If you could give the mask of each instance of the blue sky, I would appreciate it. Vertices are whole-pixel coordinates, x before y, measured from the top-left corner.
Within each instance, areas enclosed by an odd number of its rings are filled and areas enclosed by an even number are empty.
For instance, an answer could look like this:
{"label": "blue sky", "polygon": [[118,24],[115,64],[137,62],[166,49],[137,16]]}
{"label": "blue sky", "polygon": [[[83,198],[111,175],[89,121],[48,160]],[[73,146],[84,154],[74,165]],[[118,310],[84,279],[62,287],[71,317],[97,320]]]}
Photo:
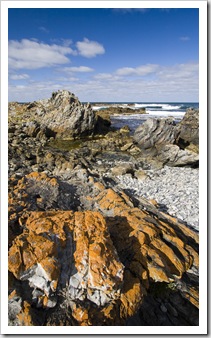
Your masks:
{"label": "blue sky", "polygon": [[199,34],[198,9],[164,9],[108,9],[96,9],[92,8],[68,9],[25,9],[9,9],[9,26],[8,30],[9,40],[9,101],[31,101],[50,97],[52,92],[59,89],[67,89],[74,93],[82,101],[95,101],[178,102],[198,102],[198,88]]}

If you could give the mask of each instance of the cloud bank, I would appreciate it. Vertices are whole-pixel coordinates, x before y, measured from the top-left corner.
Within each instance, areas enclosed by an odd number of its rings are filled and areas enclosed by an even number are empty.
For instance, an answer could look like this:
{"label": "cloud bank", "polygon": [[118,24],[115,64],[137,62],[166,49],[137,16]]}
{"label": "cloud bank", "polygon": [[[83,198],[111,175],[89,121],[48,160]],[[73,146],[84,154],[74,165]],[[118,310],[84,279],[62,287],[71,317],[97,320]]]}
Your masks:
{"label": "cloud bank", "polygon": [[[169,66],[155,65],[141,65],[137,67],[126,67],[117,69],[110,73],[97,73],[93,72],[87,66],[71,67],[66,67],[66,75],[64,71],[65,67],[59,72],[63,75],[50,81],[44,80],[42,82],[27,80],[22,84],[17,85],[11,84],[9,89],[10,101],[18,100],[19,101],[31,101],[50,97],[52,91],[60,89],[66,89],[71,91],[77,95],[81,101],[128,101],[151,102],[149,101],[166,102],[182,101],[185,102],[198,102],[198,90],[199,86],[198,79],[198,63],[187,63],[185,64],[177,64]],[[71,73],[77,73],[78,78],[70,77]],[[87,73],[88,79],[82,76],[84,72]]]}
{"label": "cloud bank", "polygon": [[[8,49],[9,61],[9,69],[37,69],[47,67],[54,67],[59,65],[66,64],[71,62],[68,56],[71,55],[77,56],[78,55],[88,58],[96,57],[98,55],[106,53],[103,45],[95,41],[91,41],[86,38],[83,39],[85,40],[76,42],[76,50],[72,49],[70,46],[72,42],[71,40],[64,40],[62,45],[56,44],[52,44],[52,45],[37,41],[26,39],[22,39],[21,41],[11,40],[10,39]],[[87,71],[88,67],[76,69],[80,72]]]}
{"label": "cloud bank", "polygon": [[55,44],[51,45],[43,43],[39,43],[39,42],[26,39],[22,39],[21,41],[17,41],[13,40],[9,41],[8,53],[9,57],[9,69],[36,69],[44,67],[51,67],[60,64],[70,63],[70,59],[65,55],[73,54],[73,50],[69,47],[61,46]]}
{"label": "cloud bank", "polygon": [[95,41],[90,41],[90,40],[86,38],[85,37],[83,41],[78,41],[76,44],[78,51],[80,55],[85,57],[90,58],[94,57],[100,54],[104,54],[105,53],[105,49],[104,49],[103,45]]}

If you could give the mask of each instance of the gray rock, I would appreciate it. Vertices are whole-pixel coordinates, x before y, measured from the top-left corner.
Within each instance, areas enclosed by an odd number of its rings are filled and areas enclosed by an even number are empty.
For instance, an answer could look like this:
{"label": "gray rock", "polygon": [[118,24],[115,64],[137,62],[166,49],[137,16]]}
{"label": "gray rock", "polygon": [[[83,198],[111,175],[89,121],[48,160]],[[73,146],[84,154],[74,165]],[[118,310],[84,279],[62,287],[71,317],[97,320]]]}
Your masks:
{"label": "gray rock", "polygon": [[162,303],[160,307],[161,311],[165,313],[168,311],[165,305]]}
{"label": "gray rock", "polygon": [[134,139],[143,149],[147,149],[151,148],[157,144],[173,143],[175,138],[175,128],[174,130],[175,123],[173,119],[172,118],[162,119],[151,119],[151,118],[146,120],[146,122],[139,126],[135,131],[134,135]]}
{"label": "gray rock", "polygon": [[177,144],[183,149],[187,147],[192,144],[195,145],[196,152],[198,152],[199,146],[199,110],[197,109],[188,109],[184,117],[180,123],[176,126],[176,144]]}
{"label": "gray rock", "polygon": [[166,145],[159,147],[157,158],[159,161],[170,166],[176,166],[193,165],[197,165],[199,158],[198,154],[194,153],[191,151],[184,149],[186,150],[182,150],[176,145],[170,144],[166,144]]}
{"label": "gray rock", "polygon": [[[160,119],[149,119],[135,130],[134,137],[135,142],[136,142],[141,150],[142,157],[148,157],[148,162],[150,158],[155,159],[159,162],[171,166],[191,166],[198,167],[199,159],[198,154],[198,110],[188,110],[180,124],[176,125],[172,118]],[[187,130],[187,136],[186,133],[186,128]]]}
{"label": "gray rock", "polygon": [[81,104],[77,97],[73,94],[68,91],[65,90],[52,93],[52,97],[48,100],[37,103],[43,105],[46,112],[42,117],[41,121],[43,126],[47,127],[56,133],[57,138],[69,138],[79,136],[91,135],[94,131],[97,120],[95,114],[92,109],[90,105],[85,105]]}
{"label": "gray rock", "polygon": [[116,166],[111,169],[112,174],[115,176],[128,174],[130,174],[128,173],[133,174],[134,172],[133,166],[129,163],[123,163],[121,164]]}
{"label": "gray rock", "polygon": [[9,300],[8,307],[9,326],[10,325],[18,325],[17,314],[19,314],[22,309],[22,301],[21,297],[16,296]]}

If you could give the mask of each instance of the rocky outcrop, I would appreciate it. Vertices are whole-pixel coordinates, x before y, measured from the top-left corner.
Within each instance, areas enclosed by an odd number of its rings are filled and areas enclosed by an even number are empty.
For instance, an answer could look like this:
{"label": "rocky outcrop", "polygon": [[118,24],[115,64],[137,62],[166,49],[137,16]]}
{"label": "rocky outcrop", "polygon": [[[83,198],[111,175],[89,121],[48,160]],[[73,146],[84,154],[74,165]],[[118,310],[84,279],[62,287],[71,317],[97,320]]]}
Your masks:
{"label": "rocky outcrop", "polygon": [[193,109],[188,109],[184,117],[181,122],[177,125],[177,129],[176,144],[180,146],[180,148],[185,149],[189,149],[198,153],[199,151],[199,110]]}
{"label": "rocky outcrop", "polygon": [[63,91],[54,92],[50,99],[36,102],[32,105],[28,105],[28,110],[32,111],[36,110],[37,115],[41,116],[41,126],[47,127],[55,133],[57,138],[70,138],[78,136],[90,135],[94,132],[96,121],[96,117],[90,105],[82,105],[76,96],[68,91],[63,90]]}
{"label": "rocky outcrop", "polygon": [[99,112],[103,112],[104,114],[115,115],[113,114],[123,115],[137,114],[146,114],[146,110],[145,108],[135,109],[127,107],[113,106],[112,106],[108,108],[105,108]]}
{"label": "rocky outcrop", "polygon": [[[145,123],[139,126],[134,133],[134,139],[141,150],[143,156],[156,159],[160,163],[172,166],[182,166],[186,165],[198,167],[199,156],[198,158],[198,110],[192,110],[187,111],[182,121],[176,125],[173,118],[161,119],[147,119]],[[185,134],[187,129],[187,135]]]}
{"label": "rocky outcrop", "polygon": [[174,118],[160,119],[162,118],[156,119],[148,118],[144,124],[139,126],[136,130],[134,134],[134,140],[144,149],[149,149],[153,147],[158,144],[160,144],[173,143],[175,138],[175,123],[173,119]]}
{"label": "rocky outcrop", "polygon": [[[33,173],[16,182],[10,202],[12,222],[16,216],[16,226],[19,226],[19,234],[13,237],[9,250],[10,294],[10,325],[38,325],[41,320],[43,326],[52,323],[53,314],[58,312],[61,317],[58,325],[67,325],[125,325],[127,321],[139,312],[143,303],[147,307],[148,297],[151,299],[154,287],[161,284],[174,286],[173,294],[177,293],[189,304],[188,313],[182,314],[186,321],[186,326],[192,320],[187,318],[193,312],[195,320],[197,316],[198,298],[197,286],[193,288],[193,283],[187,282],[187,276],[194,275],[197,279],[198,263],[198,235],[181,223],[157,209],[156,205],[141,199],[136,204],[123,192],[116,192],[90,177],[86,177],[88,188],[81,198],[81,204],[87,211],[57,210],[61,184],[57,179],[48,177],[42,173]],[[44,204],[44,199],[48,205],[49,211],[38,211]],[[172,311],[172,305],[167,301],[165,306]],[[19,200],[23,201],[22,210],[18,209]],[[181,316],[181,311],[177,305],[177,317]],[[39,321],[36,314],[39,309]],[[190,325],[197,325],[195,321]]]}
{"label": "rocky outcrop", "polygon": [[44,100],[36,101],[29,104],[21,104],[13,102],[9,104],[9,120],[20,126],[24,126],[24,131],[28,136],[42,138],[43,136],[48,138],[53,137],[60,139],[83,138],[81,137],[92,135],[95,133],[104,133],[108,131],[110,125],[108,120],[98,117],[92,109],[90,104],[82,104],[74,94],[66,90],[60,90],[56,92],[53,92],[51,98]]}
{"label": "rocky outcrop", "polygon": [[33,301],[38,307],[53,308],[56,304],[56,297],[55,293],[57,289],[58,283],[60,283],[60,289],[65,286],[67,281],[69,288],[69,297],[74,302],[87,300],[99,306],[103,306],[115,299],[119,298],[120,290],[123,278],[124,267],[119,260],[108,232],[105,221],[99,213],[95,212],[78,212],[74,213],[70,211],[59,212],[31,212],[25,222],[23,233],[16,238],[9,251],[9,269],[17,279],[23,281],[27,280],[32,290],[32,295]]}

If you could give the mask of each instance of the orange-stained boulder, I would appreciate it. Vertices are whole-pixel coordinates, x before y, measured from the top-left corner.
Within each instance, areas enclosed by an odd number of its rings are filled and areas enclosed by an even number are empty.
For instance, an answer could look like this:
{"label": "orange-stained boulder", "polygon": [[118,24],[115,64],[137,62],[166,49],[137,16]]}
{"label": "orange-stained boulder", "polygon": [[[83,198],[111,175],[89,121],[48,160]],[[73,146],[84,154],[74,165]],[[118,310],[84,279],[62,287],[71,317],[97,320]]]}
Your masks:
{"label": "orange-stained boulder", "polygon": [[[25,220],[25,231],[15,239],[9,251],[9,270],[17,278],[21,280],[28,280],[31,287],[34,288],[34,299],[37,298],[37,305],[45,307],[52,307],[56,305],[56,301],[54,297],[59,283],[62,288],[61,282],[69,284],[69,295],[73,303],[79,300],[87,300],[100,306],[102,306],[120,297],[120,291],[122,286],[124,266],[119,259],[110,237],[105,220],[100,213],[88,211],[74,213],[70,211],[56,212],[31,212]],[[67,255],[67,250],[69,250],[69,258]],[[36,290],[42,291],[42,293],[36,292]],[[72,244],[68,239],[71,238]]]}
{"label": "orange-stained boulder", "polygon": [[[186,283],[185,274],[198,270],[198,235],[176,219],[159,211],[154,203],[141,200],[143,207],[135,207],[129,197],[123,192],[117,192],[110,188],[106,189],[101,182],[95,183],[93,179],[88,180],[93,192],[83,198],[96,210],[79,212],[57,210],[41,211],[33,211],[33,201],[31,193],[38,186],[49,187],[49,192],[45,198],[51,193],[59,190],[59,184],[57,180],[41,173],[31,173],[16,183],[10,197],[10,217],[17,217],[23,232],[13,239],[9,251],[9,271],[15,277],[10,279],[10,292],[16,290],[16,278],[21,283],[27,283],[31,291],[31,301],[29,295],[20,302],[18,298],[15,304],[16,318],[18,325],[33,325],[33,321],[30,316],[30,307],[37,307],[46,311],[55,311],[60,304],[65,317],[69,316],[80,325],[124,325],[125,321],[137,313],[147,296],[152,284],[179,285],[180,295],[195,307],[198,307],[198,288],[196,284]],[[21,211],[17,208],[20,198],[22,205]],[[162,305],[163,312],[167,308]]]}
{"label": "orange-stained boulder", "polygon": [[[131,207],[131,202],[125,193],[117,193],[111,189],[99,189],[99,194],[94,199],[96,209],[99,209],[106,217],[108,214],[107,221],[111,235],[119,256],[126,268],[129,267],[130,271],[140,280],[140,288],[144,287],[148,288],[150,281],[168,283],[176,280],[182,278],[183,274],[191,268],[198,269],[198,247],[199,241],[198,234],[181,223],[178,222],[177,219],[158,211],[154,205],[147,202],[143,209]],[[196,299],[192,302],[196,306]],[[186,297],[189,292],[187,287]],[[192,298],[188,296],[191,302]]]}

